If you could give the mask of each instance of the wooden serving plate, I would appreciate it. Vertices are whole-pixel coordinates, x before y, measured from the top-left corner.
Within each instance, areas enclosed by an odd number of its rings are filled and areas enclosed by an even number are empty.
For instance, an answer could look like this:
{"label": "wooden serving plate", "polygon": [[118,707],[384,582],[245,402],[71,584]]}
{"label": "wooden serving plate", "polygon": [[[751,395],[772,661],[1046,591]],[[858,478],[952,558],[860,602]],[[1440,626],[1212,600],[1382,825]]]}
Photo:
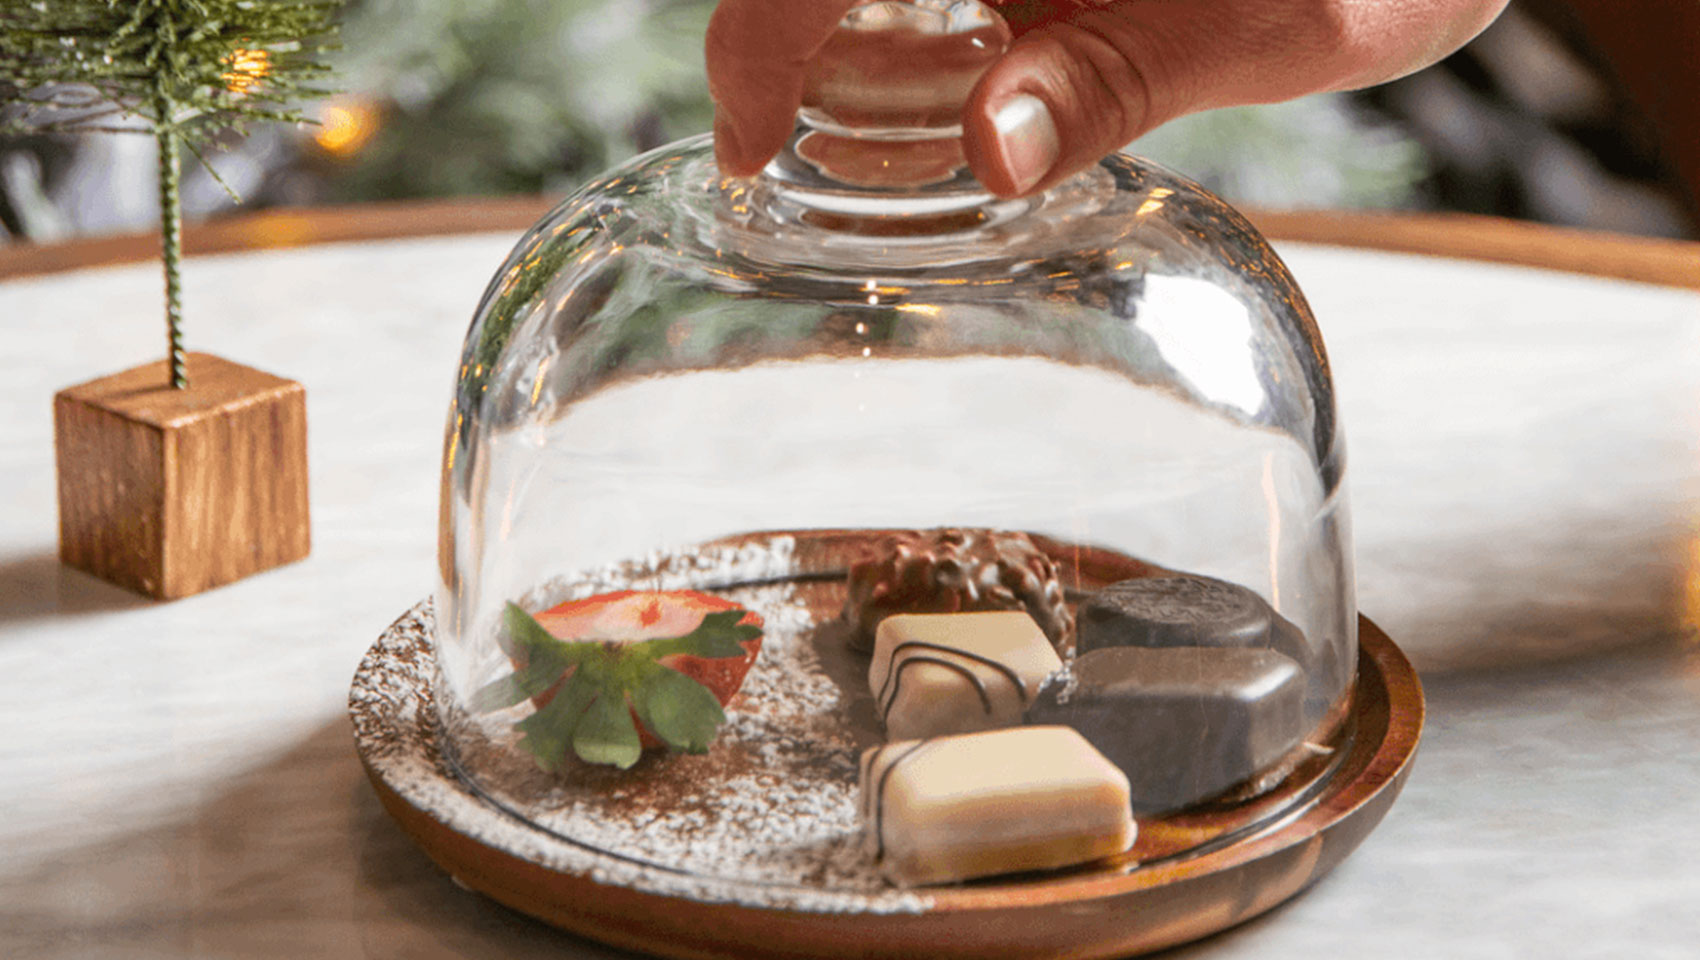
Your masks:
{"label": "wooden serving plate", "polygon": [[[753,888],[742,897],[735,882],[717,881],[705,896],[664,871],[648,870],[617,851],[600,851],[535,827],[495,805],[455,774],[444,758],[434,697],[433,622],[429,603],[422,603],[390,627],[361,663],[349,698],[358,751],[382,806],[435,862],[465,886],[553,925],[617,946],[678,958],[1107,958],[1155,950],[1206,936],[1258,915],[1306,888],[1349,854],[1381,819],[1405,782],[1420,734],[1424,712],[1420,684],[1409,662],[1384,633],[1362,616],[1356,685],[1338,754],[1316,771],[1298,770],[1282,788],[1231,809],[1140,823],[1141,843],[1132,856],[1064,873],[922,889],[914,908],[845,911],[842,904],[815,906],[805,891],[790,899]],[[1077,555],[1067,571],[1080,586],[1096,581],[1089,558]],[[1110,580],[1132,571],[1104,570]],[[1249,817],[1259,807],[1278,815]]]}

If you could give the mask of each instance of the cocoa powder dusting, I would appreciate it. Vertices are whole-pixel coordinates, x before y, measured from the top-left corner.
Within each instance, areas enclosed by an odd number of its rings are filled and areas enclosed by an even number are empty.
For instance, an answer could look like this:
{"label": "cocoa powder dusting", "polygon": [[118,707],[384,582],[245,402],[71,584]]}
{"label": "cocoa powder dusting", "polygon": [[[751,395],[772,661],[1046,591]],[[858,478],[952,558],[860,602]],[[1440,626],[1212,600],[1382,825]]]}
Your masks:
{"label": "cocoa powder dusting", "polygon": [[[593,571],[540,589],[520,602],[532,609],[619,589],[708,589],[762,615],[767,627],[761,654],[727,711],[728,719],[706,755],[650,751],[629,771],[570,760],[560,772],[542,772],[518,743],[513,723],[531,711],[529,703],[488,717],[432,708],[433,691],[441,686],[428,650],[434,627],[427,603],[395,625],[369,656],[350,698],[362,755],[385,782],[450,826],[553,867],[624,885],[703,900],[827,912],[912,912],[926,909],[928,898],[893,888],[879,876],[861,841],[857,775],[859,749],[879,734],[853,706],[860,693],[842,690],[817,655],[814,617],[785,575],[794,572],[791,537],[780,538],[661,556]],[[442,742],[453,744],[452,762],[435,749]],[[470,772],[471,784],[454,775],[454,768]]]}

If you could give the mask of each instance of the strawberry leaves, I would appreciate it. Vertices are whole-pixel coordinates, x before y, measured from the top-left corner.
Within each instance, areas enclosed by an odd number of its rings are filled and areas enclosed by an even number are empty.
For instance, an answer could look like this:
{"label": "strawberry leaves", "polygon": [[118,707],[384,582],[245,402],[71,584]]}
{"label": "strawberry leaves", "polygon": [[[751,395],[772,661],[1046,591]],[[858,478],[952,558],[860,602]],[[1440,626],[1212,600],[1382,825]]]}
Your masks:
{"label": "strawberry leaves", "polygon": [[651,733],[675,751],[705,753],[726,717],[713,692],[692,678],[658,661],[680,655],[711,659],[746,656],[745,642],[761,636],[760,626],[742,623],[747,611],[735,609],[706,613],[696,628],[684,636],[625,642],[590,639],[566,642],[555,637],[523,609],[511,603],[505,608],[500,643],[519,666],[514,672],[478,689],[469,700],[474,712],[502,710],[555,691],[537,711],[515,724],[523,735],[521,745],[532,754],[541,768],[551,771],[561,768],[569,748],[582,761],[630,768],[641,756],[642,744],[632,717],[634,712]]}
{"label": "strawberry leaves", "polygon": [[635,764],[642,752],[641,742],[624,698],[605,691],[596,697],[578,720],[572,734],[572,748],[581,760],[591,763],[611,764],[623,770]]}
{"label": "strawberry leaves", "polygon": [[697,628],[685,636],[650,640],[631,646],[648,646],[652,652],[651,656],[656,659],[677,654],[684,654],[707,658],[718,658],[744,655],[743,642],[761,636],[762,630],[758,626],[739,623],[747,614],[742,608],[707,613]]}
{"label": "strawberry leaves", "polygon": [[504,611],[503,628],[498,637],[504,652],[525,665],[514,673],[488,684],[473,694],[469,704],[474,712],[483,713],[508,708],[545,692],[591,653],[587,645],[566,643],[558,640],[522,608],[509,602]]}
{"label": "strawberry leaves", "polygon": [[598,691],[586,675],[575,672],[551,700],[535,712],[515,725],[524,734],[521,743],[532,754],[541,768],[551,772],[558,770],[573,739],[579,720],[592,702],[598,698]]}
{"label": "strawberry leaves", "polygon": [[655,669],[646,675],[637,690],[633,705],[645,726],[659,738],[676,749],[692,753],[705,752],[717,733],[718,727],[726,718],[715,696],[701,684],[671,669],[657,665]]}

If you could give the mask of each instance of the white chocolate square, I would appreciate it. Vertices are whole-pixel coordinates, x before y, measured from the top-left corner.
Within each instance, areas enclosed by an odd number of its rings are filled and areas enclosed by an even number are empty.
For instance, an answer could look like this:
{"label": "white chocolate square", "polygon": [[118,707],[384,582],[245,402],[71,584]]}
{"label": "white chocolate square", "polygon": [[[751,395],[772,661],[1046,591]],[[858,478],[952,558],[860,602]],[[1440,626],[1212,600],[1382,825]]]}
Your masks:
{"label": "white chocolate square", "polygon": [[1082,863],[1127,851],[1136,837],[1126,776],[1069,726],[1028,726],[927,740],[894,742],[866,751],[861,758],[861,801],[867,841],[884,874],[899,885],[923,885]]}
{"label": "white chocolate square", "polygon": [[1021,725],[1025,708],[1045,678],[1063,666],[1053,647],[1033,618],[1023,611],[893,615],[878,625],[869,678],[877,709],[890,739],[920,739]]}

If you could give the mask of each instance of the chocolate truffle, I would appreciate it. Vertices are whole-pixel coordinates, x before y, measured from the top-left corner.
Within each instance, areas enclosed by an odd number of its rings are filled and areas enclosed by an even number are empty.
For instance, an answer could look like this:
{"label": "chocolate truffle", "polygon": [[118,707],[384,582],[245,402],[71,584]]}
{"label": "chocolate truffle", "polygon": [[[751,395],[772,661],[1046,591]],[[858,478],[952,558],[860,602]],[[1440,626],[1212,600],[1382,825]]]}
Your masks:
{"label": "chocolate truffle", "polygon": [[901,886],[935,884],[997,874],[1062,867],[1125,852],[1135,840],[1136,826],[1131,816],[1126,777],[1073,729],[1036,725],[926,740],[898,741],[865,751],[860,762],[861,801],[867,841],[884,875]]}
{"label": "chocolate truffle", "polygon": [[1018,532],[948,528],[893,534],[881,542],[873,552],[850,564],[843,618],[852,627],[851,648],[864,652],[871,651],[879,622],[888,616],[905,613],[942,613],[1025,609],[1060,653],[1072,640],[1073,622],[1053,560],[1039,550],[1026,534]]}
{"label": "chocolate truffle", "polygon": [[1045,682],[1027,711],[1029,724],[1064,724],[1077,730],[1128,777],[1133,811],[1155,813],[1176,809],[1217,795],[1272,765],[1300,743],[1306,731],[1304,712],[1305,677],[1292,659],[1267,649],[1188,647],[1117,647],[1089,651]]}

